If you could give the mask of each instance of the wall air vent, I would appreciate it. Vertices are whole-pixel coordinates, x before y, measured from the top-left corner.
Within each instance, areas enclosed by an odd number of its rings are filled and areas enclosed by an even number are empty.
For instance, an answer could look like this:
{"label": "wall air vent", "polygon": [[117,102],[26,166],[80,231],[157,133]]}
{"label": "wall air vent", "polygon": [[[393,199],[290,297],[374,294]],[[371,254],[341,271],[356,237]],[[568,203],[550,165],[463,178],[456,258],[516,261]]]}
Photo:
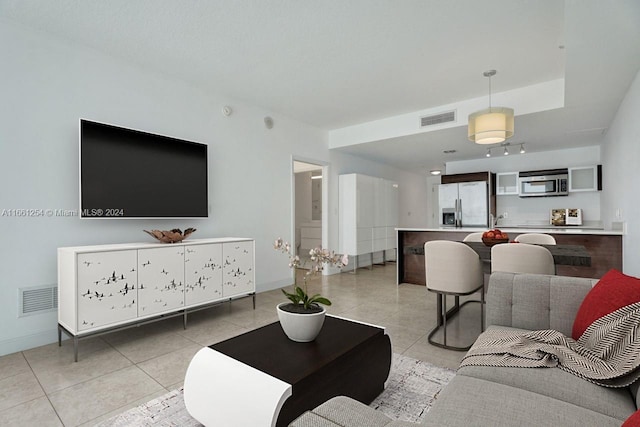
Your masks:
{"label": "wall air vent", "polygon": [[58,304],[58,288],[54,285],[43,286],[20,288],[18,289],[19,295],[19,312],[18,316],[21,317],[31,315],[44,313],[57,310]]}
{"label": "wall air vent", "polygon": [[420,117],[420,128],[424,127],[451,122],[456,122],[456,110],[451,111],[428,116]]}

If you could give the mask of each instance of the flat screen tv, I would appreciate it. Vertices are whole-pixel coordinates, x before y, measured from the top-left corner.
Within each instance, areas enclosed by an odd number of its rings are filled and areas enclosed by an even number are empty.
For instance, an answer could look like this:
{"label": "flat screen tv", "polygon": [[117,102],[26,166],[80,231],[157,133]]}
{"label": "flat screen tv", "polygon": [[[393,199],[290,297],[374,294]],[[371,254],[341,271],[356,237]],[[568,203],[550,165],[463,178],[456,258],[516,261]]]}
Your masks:
{"label": "flat screen tv", "polygon": [[85,218],[188,218],[208,216],[208,204],[207,145],[81,119],[80,124],[80,217]]}

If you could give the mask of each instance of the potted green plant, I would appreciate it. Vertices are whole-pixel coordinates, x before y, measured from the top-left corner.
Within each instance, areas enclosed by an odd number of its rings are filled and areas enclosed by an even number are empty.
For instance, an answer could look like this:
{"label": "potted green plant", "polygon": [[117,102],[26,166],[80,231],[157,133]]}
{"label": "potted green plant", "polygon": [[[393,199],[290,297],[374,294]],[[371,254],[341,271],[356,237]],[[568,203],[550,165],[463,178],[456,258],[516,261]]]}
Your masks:
{"label": "potted green plant", "polygon": [[[309,251],[311,266],[303,278],[303,286],[301,287],[294,283],[293,292],[288,292],[283,289],[283,294],[291,301],[281,303],[277,306],[277,310],[280,323],[285,333],[291,340],[299,342],[309,342],[314,340],[320,332],[325,318],[326,310],[323,305],[330,306],[332,301],[318,294],[312,295],[308,294],[307,282],[314,276],[322,271],[327,264],[338,268],[343,267],[348,264],[348,255],[337,255],[332,251],[318,247]],[[301,266],[301,262],[299,256],[291,254],[291,245],[279,238],[274,242],[274,249],[286,253],[289,257],[289,267],[295,269]]]}

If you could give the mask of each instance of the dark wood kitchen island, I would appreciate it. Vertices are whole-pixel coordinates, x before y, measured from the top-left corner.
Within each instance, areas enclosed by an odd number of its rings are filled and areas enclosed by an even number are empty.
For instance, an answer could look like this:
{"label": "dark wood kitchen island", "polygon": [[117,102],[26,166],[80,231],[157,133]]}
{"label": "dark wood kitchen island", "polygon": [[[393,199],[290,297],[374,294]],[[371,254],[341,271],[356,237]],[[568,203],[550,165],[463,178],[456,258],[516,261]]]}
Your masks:
{"label": "dark wood kitchen island", "polygon": [[[556,239],[557,245],[579,245],[584,246],[591,258],[590,266],[580,265],[557,265],[557,275],[593,278],[600,278],[609,270],[613,268],[622,271],[622,232],[571,228],[549,229],[500,228],[508,233],[511,239],[522,233],[544,233],[552,235]],[[397,266],[397,283],[409,283],[425,286],[425,265],[423,251],[418,250],[426,241],[439,240],[462,241],[466,235],[472,232],[485,231],[484,229],[468,228],[427,228],[423,229],[409,228],[397,228],[398,253]]]}

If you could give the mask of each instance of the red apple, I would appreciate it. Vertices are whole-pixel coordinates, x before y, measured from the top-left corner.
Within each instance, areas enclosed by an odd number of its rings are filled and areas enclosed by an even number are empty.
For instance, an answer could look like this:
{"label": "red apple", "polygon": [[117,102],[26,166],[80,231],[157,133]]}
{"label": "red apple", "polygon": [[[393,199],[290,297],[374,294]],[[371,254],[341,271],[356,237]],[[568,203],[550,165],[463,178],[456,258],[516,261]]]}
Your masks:
{"label": "red apple", "polygon": [[490,238],[494,238],[495,234],[493,231],[488,231],[487,234],[487,236],[485,237]]}

